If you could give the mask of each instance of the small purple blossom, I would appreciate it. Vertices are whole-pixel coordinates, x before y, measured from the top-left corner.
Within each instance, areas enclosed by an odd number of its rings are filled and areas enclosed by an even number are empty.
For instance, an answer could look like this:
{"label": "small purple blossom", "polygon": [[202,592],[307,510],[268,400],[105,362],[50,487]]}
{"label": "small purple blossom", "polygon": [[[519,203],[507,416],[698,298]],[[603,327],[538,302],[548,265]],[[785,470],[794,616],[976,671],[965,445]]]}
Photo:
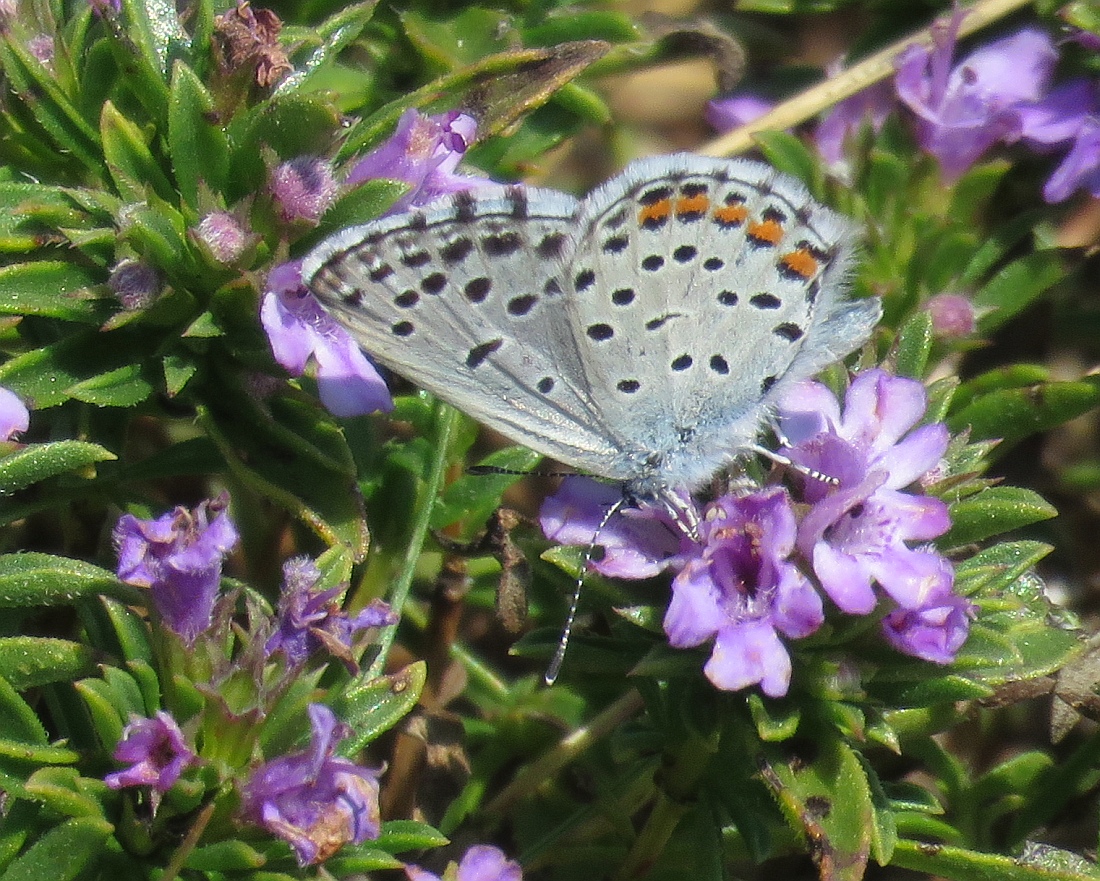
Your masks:
{"label": "small purple blossom", "polygon": [[730,131],[755,120],[772,110],[776,106],[775,102],[750,93],[742,93],[725,98],[713,99],[707,102],[704,114],[706,121],[715,131],[722,132]]}
{"label": "small purple blossom", "polygon": [[0,387],[0,441],[10,441],[17,435],[27,430],[29,426],[29,411],[20,398],[14,393],[8,389]]}
{"label": "small purple blossom", "polygon": [[321,704],[311,704],[308,709],[312,731],[309,747],[303,751],[283,756],[262,764],[253,771],[242,791],[242,817],[288,842],[294,850],[301,866],[322,862],[348,843],[358,844],[379,837],[381,824],[378,800],[380,771],[363,767],[335,754],[336,745],[350,734],[350,728],[338,721],[331,709]]}
{"label": "small purple blossom", "polygon": [[300,667],[314,654],[323,648],[342,661],[352,674],[359,669],[351,649],[355,635],[362,630],[396,624],[398,619],[386,603],[377,599],[353,618],[341,609],[336,600],[347,585],[340,585],[324,592],[315,589],[321,574],[314,563],[305,556],[289,559],[284,565],[284,586],[280,599],[276,631],[266,643],[265,652],[268,656],[281,651],[292,668]]}
{"label": "small purple blossom", "polygon": [[654,576],[666,568],[671,558],[680,551],[681,535],[656,508],[623,508],[599,529],[611,507],[622,501],[622,491],[620,487],[572,475],[564,478],[557,492],[546,498],[540,510],[540,523],[545,537],[560,544],[587,546],[597,541],[604,550],[603,559],[591,561],[592,568],[604,575],[629,579],[640,579]]}
{"label": "small purple blossom", "polygon": [[476,134],[476,121],[470,116],[455,111],[436,115],[425,115],[411,108],[403,114],[393,135],[381,145],[360,159],[349,172],[345,184],[350,187],[371,179],[391,179],[407,183],[411,188],[395,202],[388,213],[396,213],[426,204],[441,196],[494,183],[490,179],[456,173],[456,169]]}
{"label": "small purple blossom", "polygon": [[[456,881],[522,881],[522,869],[518,863],[508,859],[500,849],[487,845],[476,845],[469,848],[460,861],[453,875],[448,871],[445,876]],[[441,881],[440,877],[419,867],[412,865],[406,865],[405,870],[410,881]]]}
{"label": "small purple blossom", "polygon": [[954,180],[976,162],[994,143],[1015,141],[1023,133],[1019,105],[1037,101],[1045,94],[1058,54],[1051,37],[1044,32],[1028,28],[979,48],[951,67],[961,14],[957,12],[946,25],[941,23],[933,28],[934,47],[910,46],[896,59],[896,85],[898,97],[916,114],[918,137],[922,147],[938,159],[947,180]]}
{"label": "small purple blossom", "polygon": [[968,336],[974,331],[976,323],[974,306],[969,299],[959,294],[944,293],[935,295],[928,300],[924,307],[931,316],[933,334],[943,339],[956,339]]}
{"label": "small purple blossom", "polygon": [[175,783],[184,771],[198,761],[198,757],[190,747],[174,718],[166,711],[158,711],[153,718],[133,718],[125,728],[113,754],[114,760],[131,766],[124,770],[106,775],[103,782],[112,789],[142,786],[150,786],[154,811],[160,799]]}
{"label": "small purple blossom", "polygon": [[223,558],[238,540],[238,534],[227,513],[228,498],[224,495],[217,499],[202,502],[193,511],[180,507],[156,519],[143,520],[129,514],[123,515],[115,526],[113,537],[119,560],[118,577],[126,583],[150,588],[154,604],[165,625],[190,645],[210,627],[213,609],[220,583]]}
{"label": "small purple blossom", "polygon": [[788,495],[779,487],[739,498],[725,496],[707,506],[700,521],[700,541],[687,555],[672,585],[672,597],[663,625],[672,647],[693,647],[714,638],[714,648],[703,672],[718,689],[737,690],[759,682],[765,694],[775,698],[787,694],[791,673],[791,659],[778,634],[800,639],[813,633],[823,621],[822,600],[808,580],[789,559],[795,546],[796,523]]}
{"label": "small purple blossom", "polygon": [[281,217],[287,222],[302,221],[315,225],[337,197],[339,189],[331,166],[327,160],[314,156],[300,156],[279,165],[272,171],[269,183],[269,188]]}
{"label": "small purple blossom", "polygon": [[89,0],[89,5],[101,16],[117,15],[121,10],[121,0]]}
{"label": "small purple blossom", "polygon": [[142,261],[130,259],[123,259],[113,268],[108,279],[108,286],[114,293],[126,310],[133,311],[141,309],[152,303],[161,290],[161,280],[156,270]]}
{"label": "small purple blossom", "polygon": [[798,548],[810,562],[824,589],[842,610],[854,614],[868,614],[877,602],[871,583],[877,582],[904,608],[918,608],[937,592],[950,591],[953,576],[950,566],[943,567],[936,555],[908,547],[907,541],[927,541],[944,533],[951,526],[946,505],[937,499],[900,492],[938,464],[950,439],[942,423],[914,428],[927,406],[922,384],[875,369],[858,374],[847,391],[843,414],[836,399],[826,387],[816,382],[799,383],[786,392],[778,404],[781,427],[791,445],[785,452],[796,464],[829,476],[836,484],[804,477],[804,497],[812,506],[799,525]]}
{"label": "small purple blossom", "polygon": [[1068,199],[1076,190],[1083,189],[1095,197],[1100,198],[1100,116],[1090,116],[1081,126],[1069,151],[1047,181],[1042,192],[1045,202],[1052,204]]}
{"label": "small purple blossom", "polygon": [[[912,609],[898,608],[889,613],[882,622],[882,629],[887,641],[900,652],[934,663],[943,665],[952,662],[969,634],[969,622],[975,615],[976,607],[968,600],[949,591],[932,595],[919,607]],[[949,568],[950,563],[940,558],[940,566]]]}
{"label": "small purple blossom", "polygon": [[205,216],[195,230],[195,236],[206,248],[216,262],[226,266],[234,264],[240,259],[255,240],[255,236],[244,227],[239,219],[229,212],[215,211]]}
{"label": "small purple blossom", "polygon": [[[53,62],[55,55],[55,44],[54,37],[47,33],[40,33],[28,40],[27,49],[43,66],[52,71]],[[0,22],[4,17],[0,11]]]}
{"label": "small purple blossom", "polygon": [[351,417],[377,411],[389,411],[394,406],[385,383],[348,333],[326,312],[302,283],[300,260],[277,265],[269,274],[260,316],[276,360],[293,376],[301,375],[311,354],[316,359],[318,389],[321,401],[330,412],[339,417]]}

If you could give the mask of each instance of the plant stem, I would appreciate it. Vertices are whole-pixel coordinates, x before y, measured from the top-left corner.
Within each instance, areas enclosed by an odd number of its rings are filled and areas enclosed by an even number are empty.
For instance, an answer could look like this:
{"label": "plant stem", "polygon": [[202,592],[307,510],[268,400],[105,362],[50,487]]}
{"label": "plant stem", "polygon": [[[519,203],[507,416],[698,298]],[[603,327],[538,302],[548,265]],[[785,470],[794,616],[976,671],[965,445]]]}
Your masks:
{"label": "plant stem", "polygon": [[[909,45],[932,45],[932,30],[930,26],[879,51],[838,75],[830,78],[780,104],[764,115],[705,144],[698,149],[699,154],[715,156],[730,156],[751,149],[754,145],[753,137],[757,132],[769,130],[785,130],[806,121],[829,107],[893,74],[895,57]],[[962,38],[983,28],[1010,13],[1028,4],[1032,0],[980,0],[967,10],[960,24],[958,37]]]}
{"label": "plant stem", "polygon": [[[409,593],[417,564],[428,532],[431,514],[443,483],[448,461],[448,452],[451,436],[457,416],[456,411],[441,402],[436,402],[434,447],[435,453],[430,472],[421,491],[420,503],[401,567],[388,600],[392,609],[400,616]],[[378,651],[367,673],[368,678],[382,675],[388,654],[396,635],[398,623],[383,629],[379,637]]]}

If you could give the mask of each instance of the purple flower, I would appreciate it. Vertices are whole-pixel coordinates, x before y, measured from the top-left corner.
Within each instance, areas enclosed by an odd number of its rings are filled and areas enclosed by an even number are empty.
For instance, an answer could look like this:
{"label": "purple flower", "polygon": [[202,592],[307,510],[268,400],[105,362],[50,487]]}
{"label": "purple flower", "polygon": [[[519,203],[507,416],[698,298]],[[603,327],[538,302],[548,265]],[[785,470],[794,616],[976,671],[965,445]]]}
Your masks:
{"label": "purple flower", "polygon": [[1042,99],[1031,103],[1021,104],[1018,109],[1021,122],[1021,136],[1024,141],[1039,149],[1054,147],[1074,140],[1089,117],[1097,112],[1100,98],[1096,85],[1085,79],[1077,78],[1057,85]]}
{"label": "purple flower", "polygon": [[704,113],[706,121],[715,131],[722,132],[730,131],[757,119],[774,108],[776,103],[750,93],[743,93],[737,95],[708,101]]}
{"label": "purple flower", "polygon": [[597,543],[605,550],[602,559],[592,561],[591,566],[603,575],[629,579],[640,579],[654,576],[667,567],[672,557],[680,551],[681,535],[656,508],[623,508],[599,529],[611,507],[622,501],[622,488],[579,476],[569,476],[564,478],[557,492],[546,498],[540,510],[540,523],[545,537],[560,544],[587,546]]}
{"label": "purple flower", "polygon": [[[40,33],[28,40],[27,49],[43,66],[52,71],[55,54],[55,44],[54,37],[47,33]],[[4,19],[3,11],[0,11],[0,22]]]}
{"label": "purple flower", "polygon": [[133,718],[125,728],[113,754],[114,760],[131,765],[124,770],[106,775],[104,782],[112,789],[141,786],[150,786],[154,812],[160,799],[175,783],[186,769],[197,762],[198,758],[188,745],[177,723],[169,713],[159,710],[153,718]]}
{"label": "purple flower", "polygon": [[202,502],[192,511],[182,507],[153,520],[143,520],[128,514],[122,516],[115,527],[113,537],[119,559],[117,576],[126,583],[150,588],[154,604],[163,622],[189,645],[210,626],[213,609],[219,587],[224,556],[238,542],[238,534],[227,513],[228,498],[224,494],[216,500]]}
{"label": "purple flower", "polygon": [[896,86],[899,98],[916,114],[920,145],[939,160],[945,176],[952,181],[974,164],[987,149],[999,141],[1015,141],[1022,132],[1019,104],[1038,101],[1046,90],[1058,54],[1049,34],[1029,28],[975,50],[952,69],[951,65],[961,13],[956,13],[947,25],[940,24],[933,31],[934,47],[910,46],[896,59]]}
{"label": "purple flower", "polygon": [[814,382],[797,383],[779,401],[780,425],[791,446],[784,452],[797,464],[832,478],[836,485],[806,476],[802,495],[812,506],[799,525],[798,548],[810,562],[824,589],[843,611],[860,615],[872,611],[876,602],[871,582],[879,583],[901,607],[918,608],[937,592],[950,590],[952,575],[935,554],[910,548],[905,542],[930,540],[944,533],[951,526],[946,506],[941,500],[900,492],[938,464],[946,449],[949,437],[942,423],[914,428],[927,406],[922,384],[875,369],[858,374],[847,391],[843,414],[835,397],[825,386]]}
{"label": "purple flower", "polygon": [[[453,875],[448,871],[444,876],[455,881],[522,881],[522,870],[518,863],[507,859],[504,853],[496,847],[485,845],[476,845],[469,848],[458,865]],[[441,881],[440,877],[419,867],[412,865],[406,865],[405,870],[410,881]]]}
{"label": "purple flower", "polygon": [[261,308],[261,321],[269,339],[275,359],[293,376],[301,375],[311,354],[316,358],[318,391],[323,405],[338,417],[351,417],[377,411],[389,411],[394,406],[385,383],[344,328],[328,315],[302,283],[300,260],[277,265],[269,274]]}
{"label": "purple flower", "polygon": [[14,392],[0,386],[0,441],[11,441],[14,436],[27,430],[29,426],[29,411],[20,398]]}
{"label": "purple flower", "polygon": [[347,843],[358,843],[378,837],[381,823],[378,799],[380,770],[365,768],[334,754],[336,745],[350,733],[350,728],[337,720],[331,709],[321,704],[311,704],[308,709],[312,730],[310,744],[307,750],[279,757],[263,764],[253,771],[242,791],[242,816],[288,842],[295,851],[301,866],[318,863],[330,857]]}
{"label": "purple flower", "polygon": [[361,630],[395,624],[398,619],[386,603],[376,600],[352,619],[335,601],[347,585],[341,585],[326,591],[314,590],[321,574],[314,563],[305,556],[289,559],[284,565],[284,587],[280,598],[277,629],[265,645],[265,653],[270,656],[278,651],[283,652],[292,668],[300,667],[315,653],[323,648],[342,661],[351,673],[358,673],[358,665],[352,651],[353,638]]}
{"label": "purple flower", "polygon": [[272,171],[269,187],[281,217],[288,222],[299,220],[315,225],[337,197],[339,189],[330,164],[324,159],[314,156],[300,156],[279,165]]}
{"label": "purple flower", "polygon": [[975,330],[975,310],[970,300],[963,295],[944,293],[935,295],[928,300],[925,306],[931,317],[933,334],[944,339],[955,339],[968,336]]}
{"label": "purple flower", "polygon": [[[952,662],[969,633],[969,622],[975,615],[976,607],[965,598],[947,591],[930,596],[920,607],[912,609],[899,608],[889,613],[882,622],[883,633],[889,642],[900,652],[942,665]],[[950,564],[940,557],[940,565],[949,568]]]}
{"label": "purple flower", "polygon": [[256,239],[242,224],[238,218],[228,212],[216,211],[205,216],[194,232],[196,237],[205,247],[216,262],[228,266],[237,262]]}
{"label": "purple flower", "polygon": [[737,690],[759,682],[764,693],[774,698],[787,694],[792,664],[778,633],[797,639],[812,634],[824,620],[821,599],[808,580],[789,559],[795,545],[796,523],[787,493],[778,487],[740,498],[723,497],[707,506],[700,521],[700,542],[692,548],[672,585],[672,597],[663,625],[672,647],[692,647],[715,638],[711,656],[704,668],[705,675],[720,689]]}
{"label": "purple flower", "polygon": [[[894,92],[889,83],[884,81],[864,89],[836,104],[818,125],[815,134],[815,140],[818,152],[829,166],[835,169],[842,169],[845,165],[844,146],[847,139],[858,132],[864,124],[869,124],[874,132],[880,131],[894,106]],[[830,71],[830,76],[836,75],[838,71]]]}
{"label": "purple flower", "polygon": [[88,0],[93,9],[101,16],[117,15],[121,10],[121,0]]}
{"label": "purple flower", "polygon": [[494,183],[486,178],[457,174],[456,168],[476,134],[476,122],[471,116],[453,111],[428,117],[413,108],[404,112],[394,133],[388,140],[359,160],[351,170],[345,182],[347,186],[354,186],[371,179],[391,179],[407,183],[411,188],[390,208],[390,213],[398,213],[430,202],[439,196]]}
{"label": "purple flower", "polygon": [[1084,189],[1095,197],[1100,197],[1100,116],[1092,116],[1085,120],[1078,133],[1070,150],[1045,184],[1043,191],[1044,200],[1051,204],[1063,201],[1079,189]]}

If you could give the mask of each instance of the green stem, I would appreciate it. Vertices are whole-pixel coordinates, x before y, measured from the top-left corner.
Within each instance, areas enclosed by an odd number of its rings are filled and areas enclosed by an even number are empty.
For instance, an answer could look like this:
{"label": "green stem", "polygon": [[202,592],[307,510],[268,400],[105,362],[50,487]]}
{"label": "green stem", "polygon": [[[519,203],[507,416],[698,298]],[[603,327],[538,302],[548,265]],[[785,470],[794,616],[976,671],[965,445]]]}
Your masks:
{"label": "green stem", "polygon": [[613,877],[613,881],[626,881],[646,875],[650,869],[660,856],[680,821],[688,809],[688,805],[671,799],[667,794],[659,790],[658,796],[642,830],[626,858]]}
{"label": "green stem", "polygon": [[[435,455],[431,465],[431,470],[420,494],[419,506],[400,571],[394,583],[388,601],[392,609],[400,616],[410,591],[416,568],[428,532],[431,514],[437,497],[442,487],[448,462],[448,451],[457,413],[451,408],[437,401],[435,408]],[[384,628],[380,635],[378,651],[368,671],[368,678],[379,676],[384,670],[389,651],[395,638],[398,624]]]}
{"label": "green stem", "polygon": [[[832,77],[780,104],[764,115],[701,146],[697,151],[703,155],[731,156],[755,147],[753,136],[758,132],[772,130],[782,131],[806,121],[827,108],[893,74],[896,55],[911,45],[932,45],[932,29],[927,28],[896,42],[874,54],[836,76]],[[980,0],[966,10],[959,28],[959,38],[969,35],[1028,4],[1032,0]]]}

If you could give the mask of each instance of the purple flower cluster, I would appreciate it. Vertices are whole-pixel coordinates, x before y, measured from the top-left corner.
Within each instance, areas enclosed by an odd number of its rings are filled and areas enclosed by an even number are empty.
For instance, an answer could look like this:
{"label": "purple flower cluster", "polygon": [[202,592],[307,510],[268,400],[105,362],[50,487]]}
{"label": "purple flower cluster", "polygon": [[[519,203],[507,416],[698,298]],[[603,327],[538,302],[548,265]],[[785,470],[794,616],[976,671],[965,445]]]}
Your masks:
{"label": "purple flower cluster", "polygon": [[[895,97],[911,112],[920,146],[938,159],[946,180],[953,181],[970,168],[995,144],[1023,143],[1042,153],[1065,150],[1062,160],[1045,185],[1043,195],[1048,203],[1062,202],[1081,188],[1100,198],[1100,84],[1080,77],[1051,86],[1059,51],[1049,33],[1028,27],[978,48],[955,63],[958,30],[964,11],[932,27],[933,46],[911,45],[897,57],[895,82],[877,84],[837,104],[817,127],[817,148],[831,168],[844,169],[843,146],[845,139],[867,121],[877,132],[895,105]],[[744,93],[710,102],[706,118],[720,131],[750,122],[770,107],[766,102]]]}
{"label": "purple flower cluster", "polygon": [[218,499],[202,502],[193,510],[180,507],[156,519],[144,520],[129,514],[123,515],[115,526],[113,537],[119,560],[117,573],[120,580],[130,584],[150,588],[153,602],[164,624],[190,645],[210,626],[221,577],[221,568],[224,557],[238,541],[238,534],[227,513],[228,498],[224,495]]}
{"label": "purple flower cluster", "polygon": [[814,633],[825,619],[820,589],[843,613],[867,615],[876,609],[880,589],[892,603],[882,622],[885,638],[900,651],[938,664],[950,663],[967,636],[972,606],[954,593],[952,565],[925,543],[945,532],[950,525],[946,505],[940,500],[903,491],[939,465],[949,439],[942,424],[916,427],[927,405],[922,384],[875,369],[856,375],[841,405],[826,387],[813,381],[794,385],[779,402],[779,422],[788,444],[782,451],[798,468],[794,495],[777,485],[744,495],[723,496],[699,510],[697,534],[689,537],[664,511],[646,507],[615,514],[596,537],[604,512],[620,497],[615,489],[583,478],[567,478],[561,490],[545,504],[540,517],[545,534],[552,539],[581,545],[597,539],[607,552],[593,567],[605,574],[628,578],[647,578],[668,567],[675,572],[664,628],[672,646],[687,647],[715,641],[704,672],[719,689],[735,690],[757,683],[772,697],[786,695],[791,677],[791,658],[781,637],[794,640]]}
{"label": "purple flower cluster", "polygon": [[350,728],[338,721],[332,710],[321,704],[311,704],[308,710],[312,729],[310,744],[306,750],[275,758],[254,770],[242,792],[242,816],[288,842],[296,853],[300,866],[311,865],[327,859],[348,843],[358,844],[378,837],[381,828],[378,778],[383,770],[365,768],[335,754],[336,745],[350,734]]}
{"label": "purple flower cluster", "polygon": [[266,656],[282,651],[291,667],[300,667],[314,654],[323,649],[343,662],[351,674],[358,672],[358,665],[352,650],[356,634],[363,630],[395,624],[399,620],[386,603],[377,599],[353,618],[341,609],[336,601],[347,584],[324,591],[315,589],[321,573],[312,561],[304,557],[296,557],[284,563],[284,586],[280,596],[277,628],[264,647]]}

